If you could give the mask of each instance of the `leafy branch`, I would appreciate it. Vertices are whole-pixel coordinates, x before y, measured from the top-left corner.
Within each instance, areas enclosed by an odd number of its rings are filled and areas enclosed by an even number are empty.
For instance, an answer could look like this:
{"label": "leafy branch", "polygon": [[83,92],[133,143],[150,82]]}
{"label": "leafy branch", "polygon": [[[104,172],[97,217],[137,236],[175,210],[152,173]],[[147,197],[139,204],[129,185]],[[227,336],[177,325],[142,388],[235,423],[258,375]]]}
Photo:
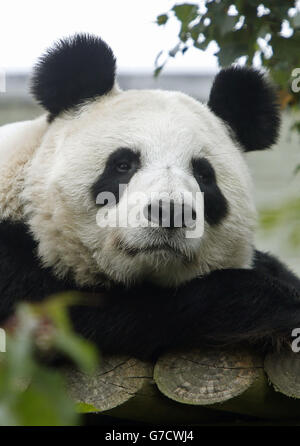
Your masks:
{"label": "leafy branch", "polygon": [[169,11],[158,16],[156,22],[158,26],[167,26],[171,20],[177,20],[180,24],[177,44],[165,54],[165,58],[161,62],[164,52],[160,53],[156,61],[155,75],[158,75],[171,57],[175,57],[179,53],[183,54],[192,47],[205,51],[211,43],[215,42],[218,48],[215,53],[219,63],[223,67],[241,61],[249,65],[257,64],[268,69],[273,79],[280,88],[280,98],[282,107],[292,106],[298,109],[300,105],[299,97],[291,88],[292,78],[291,74],[294,68],[300,67],[300,9],[297,1],[285,0],[278,2],[266,0],[262,4],[261,0],[238,0],[233,4],[232,0],[203,0],[197,3],[187,3],[175,4]]}

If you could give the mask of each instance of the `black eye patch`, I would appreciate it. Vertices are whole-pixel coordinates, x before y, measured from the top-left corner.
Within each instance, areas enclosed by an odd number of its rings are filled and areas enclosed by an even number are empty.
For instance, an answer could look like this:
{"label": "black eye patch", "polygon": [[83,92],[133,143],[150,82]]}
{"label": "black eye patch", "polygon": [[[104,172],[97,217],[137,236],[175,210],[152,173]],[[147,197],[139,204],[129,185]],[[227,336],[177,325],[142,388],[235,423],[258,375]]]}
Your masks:
{"label": "black eye patch", "polygon": [[199,185],[200,189],[204,194],[204,215],[207,222],[211,225],[215,225],[221,222],[226,216],[228,212],[228,203],[217,184],[216,174],[212,166],[208,160],[203,158],[192,159],[192,164],[193,174]]}
{"label": "black eye patch", "polygon": [[[119,148],[111,154],[107,160],[105,168],[103,172],[92,187],[92,196],[95,202],[97,197],[100,193],[109,192],[113,194],[117,204],[120,198],[119,189],[120,184],[128,184],[134,174],[136,173],[140,166],[140,154],[128,148]],[[107,204],[107,201],[102,204]]]}

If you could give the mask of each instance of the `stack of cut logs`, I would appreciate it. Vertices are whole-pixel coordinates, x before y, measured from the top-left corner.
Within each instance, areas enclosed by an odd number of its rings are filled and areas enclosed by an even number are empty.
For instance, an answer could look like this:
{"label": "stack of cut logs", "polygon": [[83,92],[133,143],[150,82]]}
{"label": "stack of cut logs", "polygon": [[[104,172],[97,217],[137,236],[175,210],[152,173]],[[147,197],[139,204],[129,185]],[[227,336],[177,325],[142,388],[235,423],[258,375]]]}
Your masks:
{"label": "stack of cut logs", "polygon": [[196,425],[242,423],[251,420],[269,420],[270,424],[300,421],[300,372],[300,355],[287,351],[268,355],[264,358],[251,351],[237,349],[235,350],[196,350],[189,352],[177,352],[163,356],[154,364],[149,363],[126,357],[103,357],[97,373],[89,376],[73,370],[67,370],[66,375],[71,396],[76,402],[80,412],[95,412],[123,419],[153,423],[172,423]]}

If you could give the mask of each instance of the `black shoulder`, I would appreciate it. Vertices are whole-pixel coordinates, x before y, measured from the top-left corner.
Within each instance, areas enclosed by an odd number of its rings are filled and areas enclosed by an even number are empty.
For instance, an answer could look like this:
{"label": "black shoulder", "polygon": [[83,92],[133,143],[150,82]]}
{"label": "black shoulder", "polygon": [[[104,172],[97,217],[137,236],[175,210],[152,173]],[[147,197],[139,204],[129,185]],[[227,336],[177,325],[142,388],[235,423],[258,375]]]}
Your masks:
{"label": "black shoulder", "polygon": [[256,250],[254,254],[253,265],[254,269],[263,273],[268,274],[277,279],[297,288],[300,292],[300,279],[285,265],[278,259],[273,255]]}
{"label": "black shoulder", "polygon": [[49,268],[43,268],[37,255],[37,245],[24,223],[6,220],[0,222],[0,322],[6,319],[13,310],[16,302],[23,300],[34,301],[39,301],[51,294],[73,288],[71,282],[57,279]]}

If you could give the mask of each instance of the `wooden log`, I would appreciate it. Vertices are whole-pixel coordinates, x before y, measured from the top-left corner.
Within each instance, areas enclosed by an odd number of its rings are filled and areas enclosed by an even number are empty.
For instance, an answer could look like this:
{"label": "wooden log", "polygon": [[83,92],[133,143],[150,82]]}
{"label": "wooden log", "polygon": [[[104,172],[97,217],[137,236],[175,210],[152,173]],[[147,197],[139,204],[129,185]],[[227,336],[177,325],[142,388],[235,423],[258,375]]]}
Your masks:
{"label": "wooden log", "polygon": [[275,392],[263,368],[263,360],[254,353],[246,350],[195,350],[191,352],[168,354],[159,359],[155,366],[153,380],[153,365],[132,359],[121,357],[104,358],[98,373],[92,376],[84,375],[78,372],[68,371],[68,382],[71,397],[79,403],[80,412],[101,411],[106,415],[137,421],[152,423],[177,423],[206,425],[211,424],[230,424],[238,420],[243,424],[243,415],[279,421],[300,419],[300,401],[289,398],[279,392]]}
{"label": "wooden log", "polygon": [[114,357],[103,357],[98,371],[92,375],[87,375],[75,370],[66,370],[65,373],[70,396],[77,403],[81,411],[106,411],[122,404],[134,396],[147,380],[152,379],[152,373],[153,365],[132,358],[112,356]]}
{"label": "wooden log", "polygon": [[177,404],[160,393],[153,379],[153,364],[146,363],[133,359],[115,356],[102,358],[101,364],[97,373],[91,376],[70,369],[65,371],[70,396],[77,404],[78,409],[81,413],[94,412],[102,412],[103,414],[130,420],[156,423],[167,422],[189,423],[212,422],[224,421],[232,417],[219,413],[214,413],[204,408],[199,408],[195,411],[193,407]]}
{"label": "wooden log", "polygon": [[[279,353],[268,354],[265,359],[264,366],[267,374],[275,389],[276,390],[290,397],[296,398],[300,398],[300,354],[295,353],[291,350],[286,350]],[[299,405],[300,407],[300,400]]]}
{"label": "wooden log", "polygon": [[262,369],[262,361],[248,352],[239,350],[213,350],[194,350],[190,352],[168,354],[159,359],[154,369],[154,378],[161,392],[170,398],[182,403],[197,405],[208,405],[229,400],[242,393],[250,387],[259,376],[258,369]]}
{"label": "wooden log", "polygon": [[[223,351],[215,350],[197,351],[185,353],[178,366],[178,357],[182,358],[182,354],[168,355],[161,359],[165,362],[159,370],[155,365],[154,376],[161,391],[171,398],[186,404],[203,404],[210,409],[214,410],[234,413],[238,415],[248,415],[260,418],[282,420],[286,419],[295,420],[300,418],[300,401],[290,399],[273,389],[268,380],[263,368],[263,359],[254,352],[236,349]],[[186,365],[188,360],[191,365]]]}
{"label": "wooden log", "polygon": [[281,421],[288,420],[300,420],[300,401],[295,399],[289,398],[281,393],[275,391],[273,387],[270,383],[266,374],[263,369],[259,369],[259,378],[243,393],[232,399],[209,406],[212,409],[228,411],[241,415],[243,414],[265,419]]}

